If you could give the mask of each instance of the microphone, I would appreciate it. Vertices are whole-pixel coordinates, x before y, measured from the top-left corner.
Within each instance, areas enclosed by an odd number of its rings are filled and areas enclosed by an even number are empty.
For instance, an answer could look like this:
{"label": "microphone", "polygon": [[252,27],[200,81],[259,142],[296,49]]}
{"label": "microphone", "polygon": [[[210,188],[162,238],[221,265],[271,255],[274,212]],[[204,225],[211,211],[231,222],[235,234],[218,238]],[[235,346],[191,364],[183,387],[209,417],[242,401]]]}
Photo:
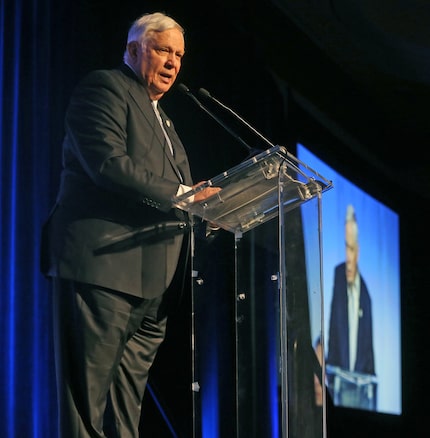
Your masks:
{"label": "microphone", "polygon": [[202,88],[200,88],[198,92],[202,96],[211,100],[221,107],[226,110],[242,123],[244,125],[248,128],[268,145],[272,147],[276,146],[266,138],[246,121],[240,116],[230,108],[225,105],[217,99],[210,94],[206,89]]}
{"label": "microphone", "polygon": [[204,111],[235,138],[246,148],[248,152],[252,152],[254,149],[250,146],[239,136],[219,119],[219,118],[210,111],[193,95],[188,87],[182,83],[179,83],[177,87],[181,92],[185,94],[189,97]]}

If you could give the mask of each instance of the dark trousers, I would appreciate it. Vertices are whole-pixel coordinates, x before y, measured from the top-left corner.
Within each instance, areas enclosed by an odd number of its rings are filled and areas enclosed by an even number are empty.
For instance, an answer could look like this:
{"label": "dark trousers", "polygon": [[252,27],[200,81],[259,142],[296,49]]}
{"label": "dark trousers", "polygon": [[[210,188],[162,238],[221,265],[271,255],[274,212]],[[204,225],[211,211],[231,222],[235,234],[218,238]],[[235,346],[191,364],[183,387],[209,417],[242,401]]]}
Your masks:
{"label": "dark trousers", "polygon": [[[165,336],[167,317],[159,315],[162,297],[147,300],[89,285],[61,279],[53,279],[54,293],[54,333],[56,364],[60,438],[95,438],[103,437],[138,438],[139,434],[138,430],[142,401],[148,377],[148,372],[153,362],[158,349]],[[110,415],[105,414],[108,406]],[[108,429],[106,417],[110,424]]]}

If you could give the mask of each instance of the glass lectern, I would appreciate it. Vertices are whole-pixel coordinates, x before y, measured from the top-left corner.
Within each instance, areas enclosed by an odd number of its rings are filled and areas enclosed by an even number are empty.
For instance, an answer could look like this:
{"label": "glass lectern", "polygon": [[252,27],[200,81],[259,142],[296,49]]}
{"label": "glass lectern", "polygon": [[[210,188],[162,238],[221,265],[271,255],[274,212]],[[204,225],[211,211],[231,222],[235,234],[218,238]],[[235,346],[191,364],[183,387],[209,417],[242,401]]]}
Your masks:
{"label": "glass lectern", "polygon": [[[188,211],[193,219],[192,277],[193,396],[194,438],[269,438],[274,437],[309,438],[326,436],[325,392],[324,354],[317,354],[317,348],[324,345],[322,299],[321,202],[323,193],[332,187],[330,182],[289,153],[285,147],[275,146],[254,156],[208,181],[203,185],[175,199],[176,205]],[[208,185],[222,188],[217,194],[202,202],[192,202],[195,193]],[[304,215],[313,224],[305,237],[301,226]],[[305,252],[304,238],[310,241],[312,250]]]}
{"label": "glass lectern", "polygon": [[337,406],[356,408],[366,410],[375,411],[377,406],[377,380],[376,376],[364,373],[355,372],[327,364],[326,369],[327,386],[334,403]]}

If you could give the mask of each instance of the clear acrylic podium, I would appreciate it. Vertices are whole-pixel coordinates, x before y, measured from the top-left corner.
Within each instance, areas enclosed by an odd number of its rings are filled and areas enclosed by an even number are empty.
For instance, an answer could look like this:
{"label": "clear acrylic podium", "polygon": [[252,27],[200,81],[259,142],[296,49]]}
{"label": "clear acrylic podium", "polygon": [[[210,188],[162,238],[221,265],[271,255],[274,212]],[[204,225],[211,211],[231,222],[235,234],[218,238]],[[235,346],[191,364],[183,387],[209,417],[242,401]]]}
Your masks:
{"label": "clear acrylic podium", "polygon": [[[252,157],[206,182],[201,186],[175,199],[176,205],[190,212],[193,219],[192,277],[193,413],[193,438],[269,438],[273,437],[308,438],[326,437],[325,386],[319,383],[325,381],[324,360],[314,352],[317,339],[323,344],[323,328],[321,265],[321,196],[332,184],[280,146],[275,146]],[[206,186],[220,186],[218,194],[200,203],[191,202],[193,195]],[[207,223],[221,230],[207,233]]]}
{"label": "clear acrylic podium", "polygon": [[373,375],[346,370],[339,367],[326,364],[326,371],[327,385],[334,403],[337,406],[348,407],[367,410],[371,411],[375,411],[377,406],[377,378]]}

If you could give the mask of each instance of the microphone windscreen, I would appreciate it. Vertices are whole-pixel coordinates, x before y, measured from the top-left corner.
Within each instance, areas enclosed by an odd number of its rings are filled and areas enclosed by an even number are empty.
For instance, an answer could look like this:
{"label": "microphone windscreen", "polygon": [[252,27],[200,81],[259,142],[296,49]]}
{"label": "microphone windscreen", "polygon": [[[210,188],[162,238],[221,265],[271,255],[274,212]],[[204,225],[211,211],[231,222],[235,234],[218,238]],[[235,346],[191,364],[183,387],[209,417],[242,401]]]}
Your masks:
{"label": "microphone windscreen", "polygon": [[189,93],[190,91],[188,87],[182,83],[179,83],[177,87],[181,92],[185,93]]}
{"label": "microphone windscreen", "polygon": [[199,90],[199,94],[205,97],[210,98],[211,98],[210,92],[203,88],[200,88]]}

